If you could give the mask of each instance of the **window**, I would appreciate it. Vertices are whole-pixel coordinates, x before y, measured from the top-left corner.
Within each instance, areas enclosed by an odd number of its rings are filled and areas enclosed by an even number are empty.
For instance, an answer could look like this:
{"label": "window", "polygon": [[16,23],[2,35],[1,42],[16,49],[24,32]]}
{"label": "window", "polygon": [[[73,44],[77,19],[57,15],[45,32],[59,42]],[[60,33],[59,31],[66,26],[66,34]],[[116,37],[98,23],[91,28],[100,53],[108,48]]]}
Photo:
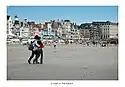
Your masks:
{"label": "window", "polygon": [[105,28],[103,30],[105,33]]}

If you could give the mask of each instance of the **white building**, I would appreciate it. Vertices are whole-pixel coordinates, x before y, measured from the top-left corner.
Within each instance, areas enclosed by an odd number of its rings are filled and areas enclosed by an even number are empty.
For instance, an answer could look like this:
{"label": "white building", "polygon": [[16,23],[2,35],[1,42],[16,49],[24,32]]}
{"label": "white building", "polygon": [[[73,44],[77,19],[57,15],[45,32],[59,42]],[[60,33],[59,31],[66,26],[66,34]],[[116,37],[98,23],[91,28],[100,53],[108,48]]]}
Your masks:
{"label": "white building", "polygon": [[29,36],[29,28],[21,27],[20,30],[20,37],[24,38],[28,38]]}
{"label": "white building", "polygon": [[108,21],[106,22],[92,22],[99,25],[100,29],[99,34],[100,32],[100,36],[102,40],[108,40],[112,38],[118,38],[118,23],[113,23]]}
{"label": "white building", "polygon": [[44,39],[54,39],[55,37],[55,32],[53,32],[52,26],[52,22],[45,22],[45,23],[47,27],[42,29],[40,32],[40,36]]}
{"label": "white building", "polygon": [[16,15],[15,18],[14,23],[13,27],[14,25],[14,30],[13,31],[18,38],[20,36],[20,32],[21,24],[18,17]]}
{"label": "white building", "polygon": [[11,16],[7,16],[7,34],[12,34],[11,28],[13,28],[13,22],[11,18]]}
{"label": "white building", "polygon": [[49,22],[47,24],[48,35],[51,35],[52,33],[52,24],[53,23]]}
{"label": "white building", "polygon": [[22,26],[20,22],[20,24],[21,28],[20,26],[20,36],[18,37],[27,38],[30,36],[30,32],[28,22],[27,24],[27,19],[23,19],[25,20],[22,22]]}
{"label": "white building", "polygon": [[[62,35],[61,35],[63,39],[70,39],[71,37],[71,24],[70,20],[65,20],[61,22],[61,26],[62,26],[60,29],[60,31]],[[62,29],[61,30],[61,28],[62,28]]]}
{"label": "white building", "polygon": [[110,29],[109,30],[109,38],[118,38],[118,23],[111,23],[113,24],[109,25]]}
{"label": "white building", "polygon": [[13,19],[12,21],[11,16],[7,15],[7,38],[11,38],[16,37],[15,33],[13,33],[14,28],[13,25]]}

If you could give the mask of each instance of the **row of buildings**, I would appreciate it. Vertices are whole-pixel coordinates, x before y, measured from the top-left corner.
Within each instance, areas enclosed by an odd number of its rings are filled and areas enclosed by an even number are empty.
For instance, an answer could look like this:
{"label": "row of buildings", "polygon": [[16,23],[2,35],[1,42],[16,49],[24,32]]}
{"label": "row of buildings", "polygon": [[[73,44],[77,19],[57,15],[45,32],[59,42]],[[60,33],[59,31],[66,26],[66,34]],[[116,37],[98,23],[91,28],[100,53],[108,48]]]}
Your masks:
{"label": "row of buildings", "polygon": [[84,38],[92,40],[107,40],[114,39],[118,39],[118,23],[113,23],[109,21],[105,21],[107,22],[99,22],[85,23],[80,25],[80,33],[82,38]]}
{"label": "row of buildings", "polygon": [[77,40],[81,39],[88,40],[108,40],[112,38],[118,39],[118,23],[113,23],[109,21],[104,22],[100,22],[84,23],[80,25],[76,25],[78,24],[72,22],[69,20],[59,20],[59,19],[55,21],[55,20],[46,21],[46,22],[42,24],[42,23],[37,24],[33,21],[29,21],[26,19],[25,19],[22,21],[21,22],[17,16],[16,15],[14,20],[11,19],[11,16],[8,15],[7,18],[7,35],[10,36],[15,36],[21,38],[29,38],[34,36],[37,35],[41,36],[44,39],[68,39]]}

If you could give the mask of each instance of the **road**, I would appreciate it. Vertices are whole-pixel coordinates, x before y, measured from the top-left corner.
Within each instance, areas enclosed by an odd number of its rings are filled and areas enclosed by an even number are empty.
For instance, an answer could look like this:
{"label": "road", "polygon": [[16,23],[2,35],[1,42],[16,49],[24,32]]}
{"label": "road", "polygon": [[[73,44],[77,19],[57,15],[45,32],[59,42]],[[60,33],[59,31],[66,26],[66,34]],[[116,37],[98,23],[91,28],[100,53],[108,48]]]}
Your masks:
{"label": "road", "polygon": [[73,45],[58,45],[56,49],[55,49],[51,46],[45,46],[44,51],[44,64],[28,64],[27,61],[31,53],[27,48],[26,46],[16,45],[8,45],[7,52],[7,57],[8,55],[7,62],[7,79],[10,80],[118,80],[118,47],[115,46],[103,48],[98,46],[99,47],[95,47],[91,46],[89,47],[81,45],[71,44]]}

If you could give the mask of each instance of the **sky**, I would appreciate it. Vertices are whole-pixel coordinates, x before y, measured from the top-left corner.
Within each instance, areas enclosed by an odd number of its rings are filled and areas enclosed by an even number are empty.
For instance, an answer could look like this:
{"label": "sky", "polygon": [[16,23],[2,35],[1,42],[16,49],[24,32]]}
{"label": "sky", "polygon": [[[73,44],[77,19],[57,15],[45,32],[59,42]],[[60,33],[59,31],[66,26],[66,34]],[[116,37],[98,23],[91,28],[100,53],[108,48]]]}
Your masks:
{"label": "sky", "polygon": [[40,23],[51,20],[64,19],[71,20],[73,22],[79,23],[84,22],[101,21],[105,21],[118,22],[118,7],[116,6],[8,6],[7,9],[7,14],[11,16],[13,20],[15,15],[17,15],[21,21],[22,20],[25,18],[29,19],[27,20],[32,20],[38,22],[42,22]]}

